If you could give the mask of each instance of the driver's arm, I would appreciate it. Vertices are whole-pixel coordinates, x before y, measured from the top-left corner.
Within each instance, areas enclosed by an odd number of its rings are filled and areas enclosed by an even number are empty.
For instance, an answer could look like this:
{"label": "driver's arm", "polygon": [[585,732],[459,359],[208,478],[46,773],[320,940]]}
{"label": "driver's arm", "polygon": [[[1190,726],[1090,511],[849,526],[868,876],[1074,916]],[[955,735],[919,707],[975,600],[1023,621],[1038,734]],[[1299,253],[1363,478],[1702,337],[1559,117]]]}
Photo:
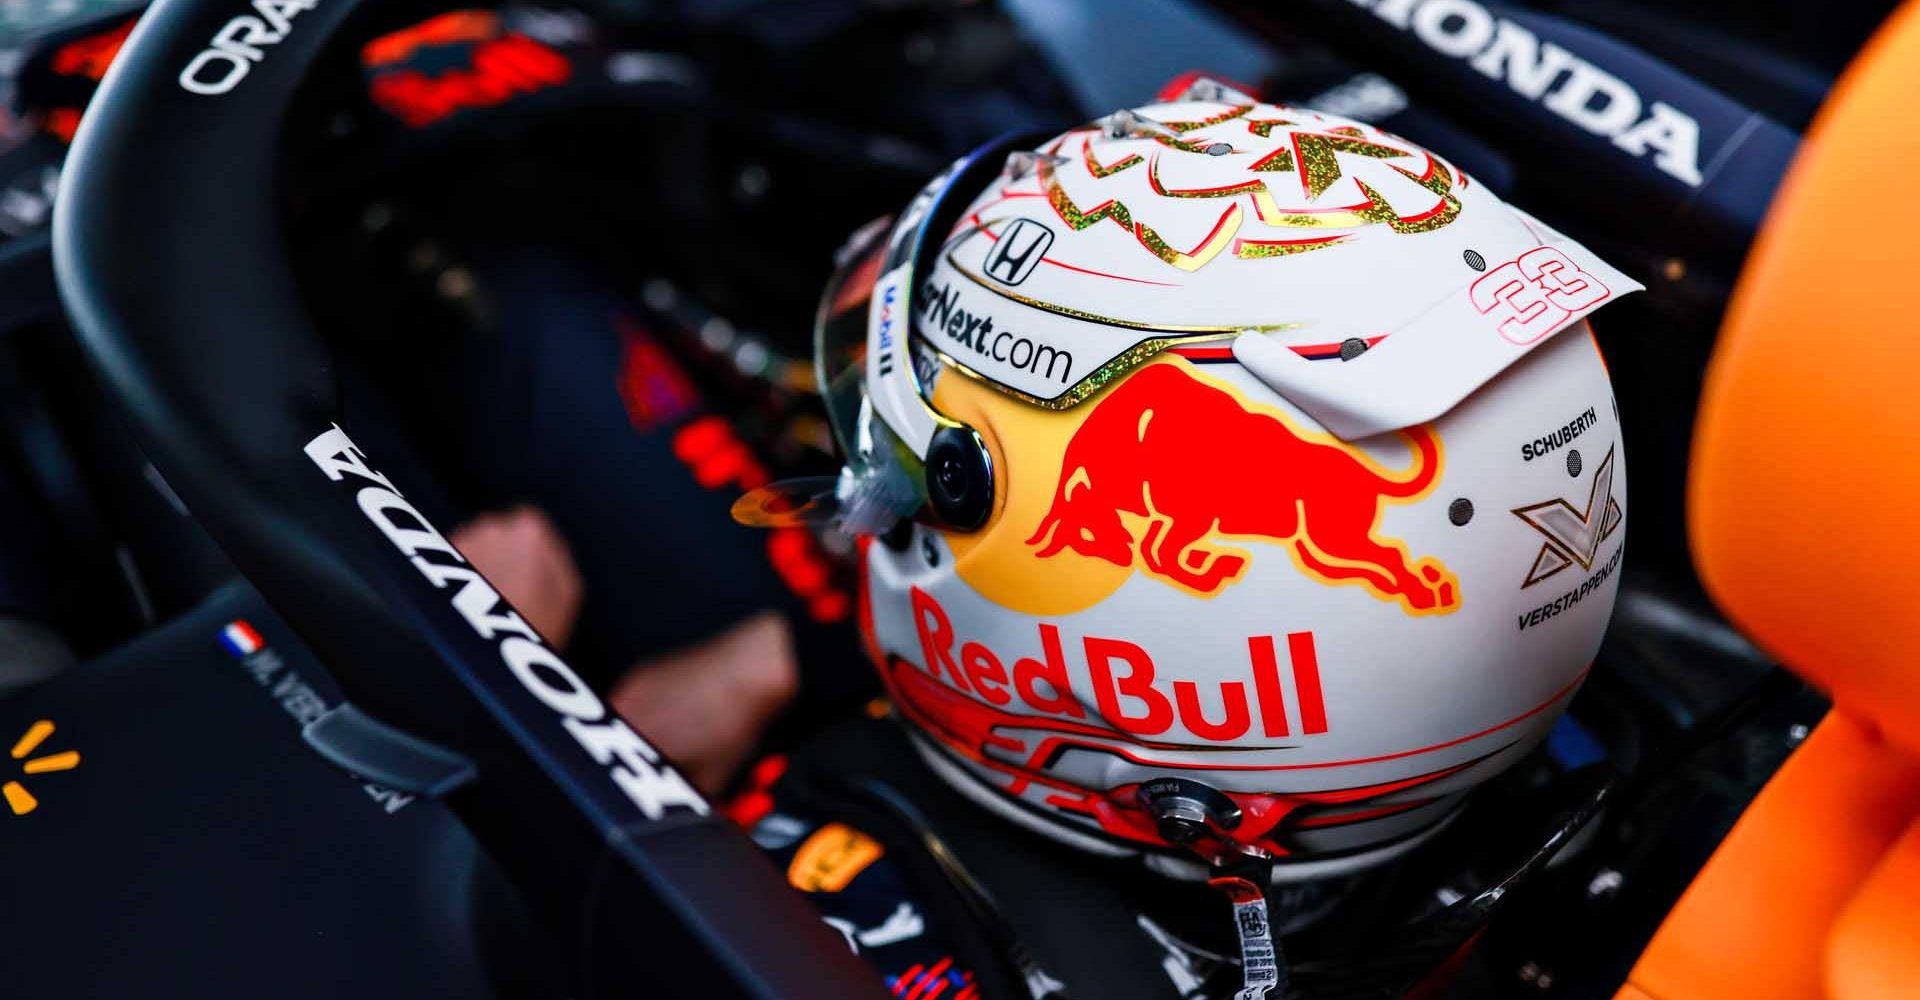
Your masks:
{"label": "driver's arm", "polygon": [[[670,755],[702,790],[718,793],[752,753],[766,724],[794,697],[799,679],[790,628],[779,614],[764,611],[690,647],[633,665],[615,684],[609,699],[614,708]],[[450,540],[555,647],[564,649],[579,616],[584,584],[567,545],[550,519],[536,507],[525,506],[482,515],[458,527]]]}

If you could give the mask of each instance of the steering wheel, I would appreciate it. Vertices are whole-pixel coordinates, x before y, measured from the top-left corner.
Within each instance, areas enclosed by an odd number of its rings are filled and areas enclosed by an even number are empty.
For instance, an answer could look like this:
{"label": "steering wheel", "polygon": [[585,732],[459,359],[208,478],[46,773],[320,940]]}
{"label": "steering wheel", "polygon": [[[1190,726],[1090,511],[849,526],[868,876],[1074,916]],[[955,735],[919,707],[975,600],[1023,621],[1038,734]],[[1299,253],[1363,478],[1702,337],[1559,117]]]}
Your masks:
{"label": "steering wheel", "polygon": [[52,237],[60,292],[92,364],[120,402],[145,453],[225,552],[338,678],[350,702],[308,726],[306,740],[334,762],[384,785],[442,797],[514,880],[535,916],[575,962],[569,979],[580,996],[636,988],[678,995],[822,998],[882,996],[877,977],[856,960],[740,832],[722,820],[661,753],[614,714],[406,499],[406,490],[353,442],[334,360],[303,307],[287,260],[276,198],[280,138],[296,94],[334,39],[377,6],[351,0],[160,0],[140,21],[93,102],[71,149]]}

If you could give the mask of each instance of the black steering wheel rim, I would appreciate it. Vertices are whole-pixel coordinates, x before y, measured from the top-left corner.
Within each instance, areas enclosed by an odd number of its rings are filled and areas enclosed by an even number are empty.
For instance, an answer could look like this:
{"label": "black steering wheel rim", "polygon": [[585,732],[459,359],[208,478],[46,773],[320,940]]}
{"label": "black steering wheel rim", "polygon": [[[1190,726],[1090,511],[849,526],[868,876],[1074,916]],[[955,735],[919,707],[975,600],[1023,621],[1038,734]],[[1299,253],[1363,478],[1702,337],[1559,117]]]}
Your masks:
{"label": "black steering wheel rim", "polygon": [[53,250],[61,295],[90,362],[120,404],[145,453],[231,559],[326,663],[360,712],[471,763],[479,778],[444,797],[525,892],[533,910],[563,941],[588,926],[575,988],[638,974],[653,988],[763,997],[877,996],[878,984],[737,831],[675,786],[679,774],[613,716],[550,651],[506,623],[517,619],[404,502],[405,483],[383,485],[377,458],[351,449],[335,360],[307,314],[288,263],[276,194],[281,133],[296,94],[333,39],[370,6],[348,0],[160,0],[142,18],[91,104],[70,152],[54,221]]}

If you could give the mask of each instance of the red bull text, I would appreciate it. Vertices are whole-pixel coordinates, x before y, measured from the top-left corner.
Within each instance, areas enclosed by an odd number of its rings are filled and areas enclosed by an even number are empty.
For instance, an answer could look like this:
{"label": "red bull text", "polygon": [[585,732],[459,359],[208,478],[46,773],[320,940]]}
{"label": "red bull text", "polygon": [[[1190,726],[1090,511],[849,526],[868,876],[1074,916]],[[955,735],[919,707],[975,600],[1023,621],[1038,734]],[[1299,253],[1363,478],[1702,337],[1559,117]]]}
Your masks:
{"label": "red bull text", "polygon": [[[1096,712],[1113,729],[1137,737],[1156,737],[1179,726],[1205,742],[1231,742],[1257,729],[1267,738],[1324,734],[1329,727],[1313,633],[1293,632],[1283,637],[1297,715],[1290,717],[1276,636],[1262,635],[1248,637],[1250,696],[1247,680],[1222,680],[1203,702],[1199,684],[1187,679],[1161,684],[1153,656],[1138,644],[1122,639],[1087,635],[1076,652],[1084,657]],[[916,587],[910,591],[924,674],[993,707],[1006,706],[1017,700],[1026,708],[1053,718],[1085,719],[1084,702],[1075,689],[1059,627],[1043,623],[1037,626],[1038,655],[1010,659],[981,642],[960,637],[940,601]],[[1053,721],[988,710],[961,713],[982,716],[983,732],[963,735],[959,741],[975,748],[989,744],[994,727],[1045,724]],[[1203,704],[1220,704],[1219,718],[1208,719]]]}

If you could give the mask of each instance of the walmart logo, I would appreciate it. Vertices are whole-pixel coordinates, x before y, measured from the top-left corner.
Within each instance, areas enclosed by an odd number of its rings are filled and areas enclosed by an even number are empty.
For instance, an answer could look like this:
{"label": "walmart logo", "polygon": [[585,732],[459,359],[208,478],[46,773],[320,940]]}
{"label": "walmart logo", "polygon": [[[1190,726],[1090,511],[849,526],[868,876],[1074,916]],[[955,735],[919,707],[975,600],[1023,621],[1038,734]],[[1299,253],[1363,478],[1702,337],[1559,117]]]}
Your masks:
{"label": "walmart logo", "polygon": [[[10,755],[13,760],[25,762],[20,767],[29,776],[74,769],[80,762],[79,752],[70,750],[30,757],[56,729],[50,720],[41,720],[33,723],[12,747]],[[0,786],[0,794],[15,815],[25,815],[36,809],[40,803],[19,780],[9,780]]]}

